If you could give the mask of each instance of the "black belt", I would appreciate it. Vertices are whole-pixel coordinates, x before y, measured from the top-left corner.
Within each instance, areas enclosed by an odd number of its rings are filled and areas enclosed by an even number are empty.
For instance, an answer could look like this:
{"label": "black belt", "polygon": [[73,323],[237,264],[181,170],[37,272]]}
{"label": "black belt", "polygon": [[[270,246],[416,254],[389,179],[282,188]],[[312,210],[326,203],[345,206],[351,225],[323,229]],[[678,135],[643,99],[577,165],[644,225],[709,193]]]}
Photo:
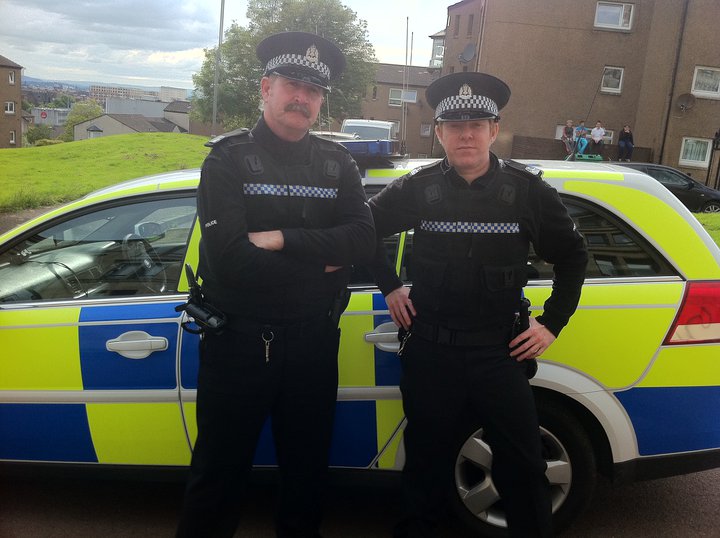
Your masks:
{"label": "black belt", "polygon": [[490,328],[470,331],[465,330],[453,329],[437,324],[428,323],[415,319],[411,325],[410,333],[426,340],[443,345],[456,346],[466,346],[495,345],[509,342],[510,327],[495,326]]}

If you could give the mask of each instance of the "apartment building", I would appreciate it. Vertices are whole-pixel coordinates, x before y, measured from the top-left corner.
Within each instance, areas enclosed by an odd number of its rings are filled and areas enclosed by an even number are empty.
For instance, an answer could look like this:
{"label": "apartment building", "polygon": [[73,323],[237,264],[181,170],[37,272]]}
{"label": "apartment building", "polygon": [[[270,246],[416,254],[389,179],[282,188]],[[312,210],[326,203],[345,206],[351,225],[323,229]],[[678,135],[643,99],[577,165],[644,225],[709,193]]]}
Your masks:
{"label": "apartment building", "polygon": [[493,148],[503,157],[556,158],[562,155],[560,142],[553,143],[566,119],[583,120],[591,127],[600,119],[608,131],[608,157],[613,158],[618,133],[626,123],[631,126],[639,156],[681,169],[712,185],[717,177],[719,151],[713,152],[714,136],[720,126],[720,39],[716,23],[720,18],[720,3],[716,0],[635,0],[631,2],[583,0],[465,0],[448,7],[448,26],[445,33],[443,74],[459,71],[476,70],[494,74],[509,84],[513,95],[502,114],[501,133]]}
{"label": "apartment building", "polygon": [[21,76],[23,67],[3,56],[0,56],[0,101],[3,105],[3,111],[0,115],[0,148],[9,148],[22,147],[22,131],[23,127],[22,108]]}
{"label": "apartment building", "polygon": [[404,141],[406,153],[411,157],[427,157],[437,152],[437,144],[433,132],[433,112],[425,100],[425,88],[440,75],[440,69],[379,63],[377,67],[375,79],[372,85],[368,88],[361,105],[363,118],[390,121],[395,122],[399,140]]}

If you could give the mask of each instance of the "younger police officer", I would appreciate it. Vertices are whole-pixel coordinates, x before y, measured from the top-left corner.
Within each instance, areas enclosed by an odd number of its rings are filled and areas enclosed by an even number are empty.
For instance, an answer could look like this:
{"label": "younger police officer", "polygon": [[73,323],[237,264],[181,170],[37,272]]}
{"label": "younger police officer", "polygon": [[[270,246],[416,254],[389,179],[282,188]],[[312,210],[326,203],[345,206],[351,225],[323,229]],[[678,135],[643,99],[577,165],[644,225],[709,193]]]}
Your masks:
{"label": "younger police officer", "polygon": [[[374,270],[394,321],[401,327],[402,395],[407,424],[404,434],[406,461],[402,477],[407,516],[396,529],[396,537],[431,537],[446,493],[451,490],[456,443],[463,428],[482,426],[493,452],[492,477],[505,507],[510,536],[551,536],[551,499],[541,449],[538,420],[526,366],[550,346],[573,313],[579,300],[587,258],[584,244],[556,191],[520,164],[500,161],[489,149],[498,134],[498,112],[509,101],[510,90],[502,81],[488,74],[465,72],[448,75],[433,82],[426,91],[427,102],[436,110],[436,133],[447,155],[441,162],[416,170],[392,183],[370,200],[378,238],[413,228],[412,289],[405,288],[386,261],[380,240]],[[528,280],[527,265],[530,243],[541,258],[554,265],[555,279],[551,296],[544,304],[544,312],[516,337],[511,337],[516,313],[522,311],[522,290]]]}
{"label": "younger police officer", "polygon": [[276,525],[278,537],[319,537],[322,495],[327,467],[337,389],[338,317],[344,308],[350,265],[373,257],[375,233],[356,164],[342,146],[309,135],[308,130],[317,118],[331,79],[343,70],[346,60],[334,44],[314,34],[290,32],[271,36],[260,43],[256,53],[266,68],[261,83],[264,112],[252,131],[242,130],[215,139],[204,163],[198,193],[198,212],[202,233],[199,268],[205,300],[227,316],[227,328],[220,334],[207,333],[201,342],[197,400],[198,432],[178,537],[233,536],[239,520],[238,505],[252,462],[262,426],[270,415],[280,473],[280,494]]}

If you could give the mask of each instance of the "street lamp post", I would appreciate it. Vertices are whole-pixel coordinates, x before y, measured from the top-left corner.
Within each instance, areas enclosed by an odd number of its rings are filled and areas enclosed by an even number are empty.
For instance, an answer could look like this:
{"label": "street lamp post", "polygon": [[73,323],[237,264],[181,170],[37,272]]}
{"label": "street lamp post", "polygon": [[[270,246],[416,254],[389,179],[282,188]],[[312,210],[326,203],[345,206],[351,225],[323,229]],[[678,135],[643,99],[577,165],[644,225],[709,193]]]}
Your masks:
{"label": "street lamp post", "polygon": [[224,8],[225,0],[221,0],[221,5],[219,29],[218,41],[218,45],[216,53],[213,89],[213,106],[212,119],[211,136],[216,136],[217,112],[218,88],[219,72],[219,68],[221,53],[221,47],[223,34],[224,14]]}

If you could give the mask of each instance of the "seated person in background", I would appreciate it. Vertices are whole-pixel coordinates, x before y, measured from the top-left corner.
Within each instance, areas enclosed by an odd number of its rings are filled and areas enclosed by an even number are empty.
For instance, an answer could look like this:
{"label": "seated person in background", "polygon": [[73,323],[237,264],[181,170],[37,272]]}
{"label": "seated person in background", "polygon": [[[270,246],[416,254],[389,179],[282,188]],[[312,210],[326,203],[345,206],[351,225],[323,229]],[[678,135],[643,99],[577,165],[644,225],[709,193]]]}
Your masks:
{"label": "seated person in background", "polygon": [[592,152],[599,155],[603,154],[604,143],[603,140],[606,132],[602,125],[602,121],[597,121],[595,127],[591,131],[591,148]]}
{"label": "seated person in background", "polygon": [[564,142],[565,150],[568,155],[572,154],[574,147],[574,137],[573,120],[567,120],[562,132],[561,140]]}
{"label": "seated person in background", "polygon": [[619,135],[618,145],[619,149],[618,156],[618,161],[627,161],[629,162],[632,156],[634,146],[633,135],[630,129],[629,125],[625,125]]}
{"label": "seated person in background", "polygon": [[576,154],[583,154],[588,145],[587,136],[587,129],[584,124],[585,122],[581,120],[578,125],[575,129],[576,149]]}

